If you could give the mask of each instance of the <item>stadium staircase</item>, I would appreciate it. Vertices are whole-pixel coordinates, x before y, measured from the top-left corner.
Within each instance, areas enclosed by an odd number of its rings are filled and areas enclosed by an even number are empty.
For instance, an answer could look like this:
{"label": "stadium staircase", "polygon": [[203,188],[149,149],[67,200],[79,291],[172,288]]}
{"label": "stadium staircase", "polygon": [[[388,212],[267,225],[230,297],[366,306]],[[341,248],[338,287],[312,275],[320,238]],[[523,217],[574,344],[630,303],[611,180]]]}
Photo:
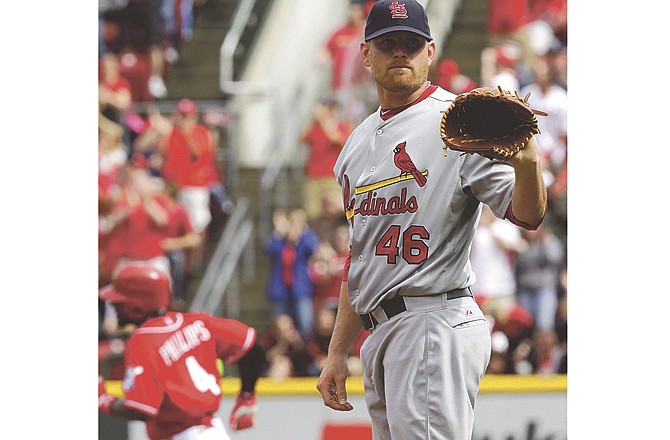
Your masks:
{"label": "stadium staircase", "polygon": [[488,24],[488,10],[489,0],[462,0],[454,18],[451,31],[445,40],[441,54],[441,58],[450,58],[456,60],[461,68],[461,73],[471,78],[479,84],[481,77],[481,57],[482,49],[489,45]]}
{"label": "stadium staircase", "polygon": [[[231,20],[240,0],[207,0],[202,4],[195,7],[194,14],[193,34],[191,39],[184,42],[181,48],[179,61],[169,68],[166,81],[169,94],[168,99],[178,99],[186,97],[196,100],[224,99],[225,97],[219,86],[220,64],[220,51],[222,42],[231,25]],[[251,18],[240,38],[240,43],[234,58],[234,76],[237,77],[252,44],[255,33],[271,0],[256,0]]]}
{"label": "stadium staircase", "polygon": [[[181,46],[179,62],[170,67],[166,80],[169,93],[166,102],[186,98],[208,103],[219,102],[225,106],[229,98],[220,90],[220,51],[223,40],[230,28],[233,16],[240,0],[209,0],[195,9],[193,36]],[[265,285],[270,269],[269,260],[263,249],[271,224],[267,216],[271,207],[267,206],[268,200],[260,195],[260,182],[264,170],[237,168],[233,170],[226,169],[226,175],[235,177],[226,179],[227,188],[234,200],[246,199],[250,204],[246,216],[253,221],[254,228],[247,252],[252,254],[241,257],[237,278],[239,293],[239,319],[263,331],[268,325],[268,310],[265,295]],[[249,21],[241,35],[234,57],[233,77],[237,79],[254,40],[254,36],[272,0],[257,0]],[[204,263],[193,271],[189,286],[188,301],[192,302],[227,223],[227,217],[215,215],[208,231],[207,249]],[[283,208],[289,209],[302,205],[302,174],[282,172],[277,184],[286,189]],[[224,128],[220,145],[222,151],[228,151],[227,138]],[[225,299],[220,306],[221,314],[227,315]]]}

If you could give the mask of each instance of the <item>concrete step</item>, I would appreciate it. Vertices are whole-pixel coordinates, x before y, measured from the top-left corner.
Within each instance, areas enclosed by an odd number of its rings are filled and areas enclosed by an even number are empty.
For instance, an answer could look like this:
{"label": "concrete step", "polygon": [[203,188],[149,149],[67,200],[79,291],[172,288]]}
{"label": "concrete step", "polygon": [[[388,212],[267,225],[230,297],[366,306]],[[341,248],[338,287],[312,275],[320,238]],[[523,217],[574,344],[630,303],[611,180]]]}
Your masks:
{"label": "concrete step", "polygon": [[457,11],[453,22],[452,29],[445,42],[445,46],[442,51],[442,57],[455,59],[461,67],[461,72],[479,83],[481,75],[481,52],[489,43],[488,26],[488,0],[464,0]]}

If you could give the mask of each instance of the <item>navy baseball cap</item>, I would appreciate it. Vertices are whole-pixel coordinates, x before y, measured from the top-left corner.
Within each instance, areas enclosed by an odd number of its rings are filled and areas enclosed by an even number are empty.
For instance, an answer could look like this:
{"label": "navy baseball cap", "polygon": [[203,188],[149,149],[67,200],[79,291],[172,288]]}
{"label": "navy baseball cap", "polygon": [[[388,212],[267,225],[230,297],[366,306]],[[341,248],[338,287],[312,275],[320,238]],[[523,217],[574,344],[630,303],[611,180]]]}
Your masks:
{"label": "navy baseball cap", "polygon": [[387,0],[378,0],[372,7],[368,15],[365,28],[365,42],[390,32],[403,31],[415,33],[425,38],[429,41],[432,40],[426,12],[422,5],[416,0],[393,1]]}

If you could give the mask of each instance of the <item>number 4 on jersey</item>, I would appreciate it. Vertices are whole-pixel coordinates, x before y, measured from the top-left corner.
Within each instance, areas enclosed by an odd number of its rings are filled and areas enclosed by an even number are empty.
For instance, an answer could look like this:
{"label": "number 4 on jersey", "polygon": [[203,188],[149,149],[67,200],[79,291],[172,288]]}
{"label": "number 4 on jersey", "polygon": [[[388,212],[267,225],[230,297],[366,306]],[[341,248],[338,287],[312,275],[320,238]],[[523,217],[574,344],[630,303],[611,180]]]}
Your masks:
{"label": "number 4 on jersey", "polygon": [[193,356],[188,356],[185,361],[189,374],[197,390],[203,393],[210,391],[216,396],[221,395],[221,390],[218,379],[212,374],[206,371]]}

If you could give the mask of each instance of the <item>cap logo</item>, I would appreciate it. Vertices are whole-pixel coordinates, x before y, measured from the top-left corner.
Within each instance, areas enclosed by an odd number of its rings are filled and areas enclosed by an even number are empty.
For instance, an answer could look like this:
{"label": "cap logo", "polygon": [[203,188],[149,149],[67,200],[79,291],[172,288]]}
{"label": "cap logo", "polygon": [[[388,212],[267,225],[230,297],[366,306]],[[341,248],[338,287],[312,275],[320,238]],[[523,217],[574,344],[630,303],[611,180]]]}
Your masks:
{"label": "cap logo", "polygon": [[402,18],[404,19],[409,17],[407,15],[407,10],[404,3],[401,3],[397,1],[393,1],[389,7],[391,11],[393,19]]}

